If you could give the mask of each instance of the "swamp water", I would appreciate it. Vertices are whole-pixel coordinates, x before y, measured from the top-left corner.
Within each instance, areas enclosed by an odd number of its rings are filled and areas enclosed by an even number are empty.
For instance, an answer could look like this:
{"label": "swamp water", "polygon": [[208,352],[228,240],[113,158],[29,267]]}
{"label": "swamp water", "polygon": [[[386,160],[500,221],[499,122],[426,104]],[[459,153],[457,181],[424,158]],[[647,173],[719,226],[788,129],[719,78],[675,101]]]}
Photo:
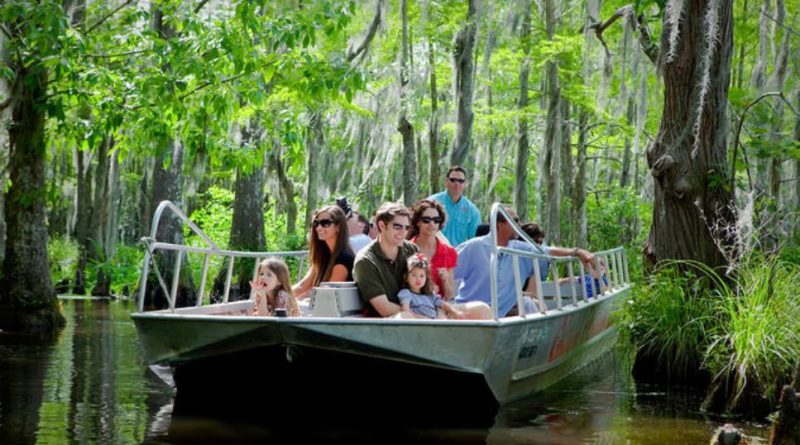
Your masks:
{"label": "swamp water", "polygon": [[[711,418],[697,411],[703,394],[667,392],[657,387],[636,387],[613,356],[600,360],[541,394],[503,407],[485,426],[454,429],[414,429],[407,420],[398,419],[394,429],[372,429],[358,422],[358,410],[372,407],[348,408],[353,410],[353,425],[331,430],[265,428],[257,425],[215,420],[213,413],[201,418],[186,418],[172,413],[174,391],[143,364],[134,325],[128,314],[135,308],[132,302],[65,298],[63,304],[68,326],[53,339],[23,337],[0,332],[0,445],[33,444],[141,444],[342,443],[533,444],[621,444],[635,445],[706,444],[717,426],[730,421],[751,437],[752,443],[766,443],[767,425],[727,419]],[[247,392],[247,386],[260,384],[259,377],[242,374],[231,378],[209,375],[209,384],[227,384],[235,391]],[[313,405],[297,416],[325,415],[314,411]],[[235,411],[258,409],[251,406],[219,407]],[[435,395],[420,395],[420,401]],[[409,419],[413,419],[413,409],[409,409]],[[281,403],[275,399],[263,403]]]}

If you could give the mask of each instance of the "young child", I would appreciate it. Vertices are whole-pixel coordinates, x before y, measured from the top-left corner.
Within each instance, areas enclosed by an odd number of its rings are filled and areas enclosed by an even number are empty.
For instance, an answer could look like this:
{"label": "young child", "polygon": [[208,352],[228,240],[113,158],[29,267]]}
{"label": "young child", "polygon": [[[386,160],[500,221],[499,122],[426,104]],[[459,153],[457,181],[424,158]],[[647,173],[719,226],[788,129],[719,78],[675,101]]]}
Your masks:
{"label": "young child", "polygon": [[256,303],[254,315],[267,316],[274,316],[276,309],[285,309],[288,316],[299,316],[300,312],[295,298],[292,291],[288,267],[282,260],[269,258],[262,261],[258,266],[256,279],[250,282],[252,293]]}
{"label": "young child", "polygon": [[423,254],[417,254],[407,260],[408,271],[405,275],[405,280],[408,287],[401,290],[398,295],[403,311],[411,313],[419,318],[441,319],[452,318],[463,318],[463,313],[432,292],[432,282],[429,276],[430,272],[429,263]]}

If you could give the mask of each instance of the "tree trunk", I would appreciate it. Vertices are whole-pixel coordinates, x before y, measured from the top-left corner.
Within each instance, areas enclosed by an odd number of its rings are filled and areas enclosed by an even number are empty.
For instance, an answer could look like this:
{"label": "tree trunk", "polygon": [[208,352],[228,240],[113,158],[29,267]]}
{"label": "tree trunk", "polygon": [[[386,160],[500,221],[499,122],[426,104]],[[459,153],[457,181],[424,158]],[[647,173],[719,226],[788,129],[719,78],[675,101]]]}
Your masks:
{"label": "tree trunk", "polygon": [[[560,193],[558,176],[560,172],[559,162],[561,146],[561,134],[562,126],[560,86],[558,76],[558,64],[556,60],[549,60],[546,64],[547,111],[542,172],[545,178],[545,193],[546,200],[544,220],[546,224],[546,230],[551,241],[556,241],[560,239]],[[546,32],[549,39],[554,39],[558,19],[555,0],[545,0],[544,4],[545,24]]]}
{"label": "tree trunk", "polygon": [[455,137],[450,157],[450,165],[462,165],[471,151],[472,137],[471,133],[474,116],[472,108],[474,83],[473,72],[473,51],[475,46],[477,22],[477,0],[468,0],[468,13],[464,24],[455,37],[453,45],[454,83],[457,113]]}
{"label": "tree trunk", "polygon": [[285,212],[287,217],[286,226],[286,233],[293,236],[297,231],[297,217],[298,213],[297,206],[294,200],[295,196],[294,185],[288,176],[282,159],[283,153],[283,148],[278,137],[272,137],[273,148],[267,152],[267,170],[277,177],[279,189],[278,195],[281,205]]}
{"label": "tree trunk", "polygon": [[[800,212],[800,159],[795,159],[794,166],[795,179],[794,202],[794,208],[795,212]],[[800,144],[800,116],[795,116],[794,139],[795,143]],[[795,93],[795,107],[800,109],[800,88]],[[796,221],[793,227],[793,231],[795,235],[798,233],[798,228],[800,228],[800,223]]]}
{"label": "tree trunk", "polygon": [[11,100],[12,120],[9,130],[9,177],[11,185],[5,198],[6,236],[6,247],[0,284],[0,330],[54,330],[64,325],[65,320],[60,310],[49,272],[48,245],[45,204],[46,194],[46,145],[45,136],[46,88],[48,77],[47,69],[36,61],[24,67],[18,67],[10,95]]}
{"label": "tree trunk", "polygon": [[[783,37],[776,54],[773,74],[769,82],[771,91],[783,91],[787,74],[788,62],[788,57],[790,50],[790,32],[783,30],[785,14],[785,6],[783,0],[776,0],[775,30],[776,46],[778,46],[777,33],[779,29],[783,32]],[[781,174],[783,158],[780,154],[776,153],[770,157],[769,180],[769,194],[779,212],[784,209],[780,198]],[[781,99],[775,103],[773,125],[770,134],[770,139],[773,146],[779,146],[782,141],[782,133],[784,109],[784,103]],[[780,232],[780,224],[777,220],[773,225],[775,239],[784,236]]]}
{"label": "tree trunk", "polygon": [[528,163],[530,152],[528,136],[528,120],[527,116],[528,96],[528,84],[530,69],[530,42],[532,2],[523,2],[524,7],[520,32],[520,41],[524,55],[519,76],[520,87],[517,105],[519,115],[517,121],[517,151],[513,195],[513,205],[519,217],[523,220],[528,220],[528,206],[527,179]]}
{"label": "tree trunk", "polygon": [[94,296],[106,296],[111,294],[111,282],[110,271],[104,266],[108,264],[105,241],[106,237],[105,232],[109,217],[109,180],[110,158],[108,154],[114,144],[112,136],[106,136],[101,144],[97,159],[95,178],[94,201],[92,208],[92,217],[90,221],[91,233],[89,259],[94,261],[98,265],[96,273],[96,282],[90,293]]}
{"label": "tree trunk", "polygon": [[429,122],[429,150],[430,156],[429,160],[430,166],[430,187],[431,193],[435,193],[439,191],[439,178],[441,173],[439,164],[440,160],[440,154],[438,146],[438,95],[435,65],[435,51],[432,39],[430,37],[428,41],[429,53],[430,86],[431,106],[431,114]]}
{"label": "tree trunk", "polygon": [[[627,187],[630,183],[630,176],[632,152],[632,142],[629,137],[625,137],[624,142],[624,148],[622,162],[622,166],[619,185],[621,189]],[[626,123],[631,127],[634,123],[635,114],[634,94],[628,95],[626,117]]]}
{"label": "tree trunk", "polygon": [[584,248],[588,246],[588,232],[586,220],[586,165],[589,127],[588,129],[589,112],[582,108],[579,115],[579,133],[577,145],[577,151],[576,172],[573,190],[572,200],[573,220],[576,226],[576,246]]}
{"label": "tree trunk", "polygon": [[72,292],[78,295],[86,295],[86,269],[90,246],[90,222],[92,211],[91,193],[92,193],[91,183],[92,181],[91,164],[92,154],[76,147],[76,217],[75,238],[79,247],[79,256],[74,278]]}
{"label": "tree trunk", "polygon": [[[732,208],[734,194],[723,187],[728,174],[726,166],[727,132],[726,104],[730,75],[732,44],[732,0],[687,2],[676,31],[679,35],[674,48],[670,48],[670,20],[665,16],[663,24],[660,65],[664,80],[664,110],[658,135],[647,151],[647,162],[654,180],[655,194],[652,225],[644,252],[651,264],[666,259],[693,259],[715,268],[727,264],[725,253],[719,249],[733,245],[734,214]],[[707,23],[707,17],[712,17],[711,26]]]}
{"label": "tree trunk", "polygon": [[[561,139],[560,168],[559,175],[561,179],[561,195],[570,199],[565,200],[563,205],[567,207],[566,209],[562,208],[560,210],[563,215],[568,217],[572,212],[570,200],[572,196],[573,183],[575,179],[572,153],[570,116],[571,112],[570,102],[564,97],[561,98],[562,134]],[[561,245],[574,244],[574,239],[570,236],[571,233],[561,234],[560,241]]]}
{"label": "tree trunk", "polygon": [[417,199],[417,183],[419,179],[416,169],[417,162],[416,157],[414,130],[412,125],[407,119],[409,105],[407,96],[408,92],[409,77],[408,62],[410,51],[408,28],[407,0],[400,0],[402,31],[400,62],[400,115],[398,123],[398,130],[402,136],[403,146],[403,175],[402,179],[403,187],[403,201],[406,206],[411,206]]}
{"label": "tree trunk", "polygon": [[[235,193],[229,245],[232,250],[253,251],[266,251],[263,213],[265,168],[265,158],[260,165],[254,168],[252,172],[247,172],[237,168],[235,186]],[[240,259],[236,259],[229,295],[229,301],[235,301],[249,298],[250,292],[249,282],[253,277],[255,263],[253,259]],[[257,118],[252,118],[241,128],[241,147],[260,145],[262,130],[254,126]],[[223,294],[228,267],[227,258],[214,281],[214,290],[213,301],[220,301]]]}
{"label": "tree trunk", "polygon": [[317,205],[318,183],[319,170],[318,165],[317,158],[324,148],[323,124],[321,111],[313,111],[310,116],[309,126],[306,139],[307,153],[307,160],[306,164],[307,178],[305,194],[306,194],[306,207],[304,227],[308,227]]}

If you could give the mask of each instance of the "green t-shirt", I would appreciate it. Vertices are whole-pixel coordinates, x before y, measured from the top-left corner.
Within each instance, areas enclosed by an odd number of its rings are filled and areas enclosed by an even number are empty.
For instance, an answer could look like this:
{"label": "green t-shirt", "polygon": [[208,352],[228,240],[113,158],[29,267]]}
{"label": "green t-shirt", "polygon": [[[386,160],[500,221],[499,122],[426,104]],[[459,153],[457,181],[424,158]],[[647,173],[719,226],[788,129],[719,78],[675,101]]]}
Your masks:
{"label": "green t-shirt", "polygon": [[390,301],[399,304],[398,293],[404,286],[404,276],[407,270],[407,258],[418,251],[417,246],[407,240],[400,248],[396,260],[391,260],[386,257],[380,247],[378,241],[372,243],[366,248],[361,250],[356,257],[353,275],[361,297],[371,316],[379,316],[377,312],[369,302],[372,298],[385,294]]}

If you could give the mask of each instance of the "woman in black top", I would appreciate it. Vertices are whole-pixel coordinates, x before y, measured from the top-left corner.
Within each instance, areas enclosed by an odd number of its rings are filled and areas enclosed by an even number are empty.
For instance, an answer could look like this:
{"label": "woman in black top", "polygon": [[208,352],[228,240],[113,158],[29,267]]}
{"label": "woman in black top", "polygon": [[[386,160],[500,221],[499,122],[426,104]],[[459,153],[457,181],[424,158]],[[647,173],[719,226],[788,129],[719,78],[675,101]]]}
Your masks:
{"label": "woman in black top", "polygon": [[352,272],[355,255],[349,245],[349,237],[345,214],[337,205],[323,207],[316,211],[312,221],[309,247],[310,267],[304,278],[292,288],[296,298],[306,298],[314,286],[318,286],[322,282],[332,282],[353,281]]}

